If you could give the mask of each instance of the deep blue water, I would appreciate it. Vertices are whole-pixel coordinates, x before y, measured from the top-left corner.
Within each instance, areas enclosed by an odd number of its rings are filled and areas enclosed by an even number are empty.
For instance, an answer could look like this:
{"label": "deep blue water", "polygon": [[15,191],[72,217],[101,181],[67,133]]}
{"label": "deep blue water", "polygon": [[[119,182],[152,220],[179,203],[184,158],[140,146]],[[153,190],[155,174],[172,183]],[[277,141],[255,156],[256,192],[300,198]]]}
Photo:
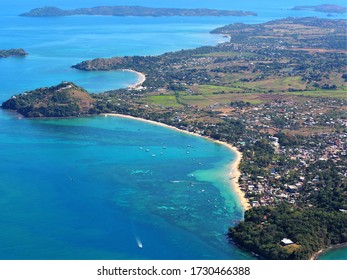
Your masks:
{"label": "deep blue water", "polygon": [[[242,218],[243,212],[234,194],[231,190],[227,172],[234,155],[223,146],[205,140],[168,129],[137,121],[110,117],[98,117],[56,120],[24,120],[14,114],[0,110],[0,259],[248,259],[252,257],[229,244],[224,235],[229,227]],[[111,1],[14,1],[0,4],[0,49],[23,47],[30,55],[24,58],[0,59],[0,103],[14,94],[44,86],[50,86],[65,80],[72,81],[92,92],[97,92],[124,87],[136,81],[136,75],[124,72],[83,72],[71,69],[71,65],[86,59],[126,55],[153,55],[185,48],[216,44],[226,39],[207,33],[214,28],[233,22],[259,22],[287,16],[313,15],[326,16],[321,14],[288,11],[288,7],[295,5],[300,1],[286,1],[285,5],[277,1],[249,1],[235,4],[230,1]],[[140,4],[148,6],[206,7],[251,10],[259,13],[258,17],[185,18],[181,17],[166,18],[106,17],[23,18],[16,15],[38,6],[56,5],[63,8],[103,5]]]}

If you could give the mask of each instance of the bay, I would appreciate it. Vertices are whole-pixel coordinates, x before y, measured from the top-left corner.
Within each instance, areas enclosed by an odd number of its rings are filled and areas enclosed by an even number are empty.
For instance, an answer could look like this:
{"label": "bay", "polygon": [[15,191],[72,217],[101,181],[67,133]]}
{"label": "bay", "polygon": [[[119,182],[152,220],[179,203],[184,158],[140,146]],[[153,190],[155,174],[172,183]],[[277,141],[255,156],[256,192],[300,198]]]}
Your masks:
{"label": "bay", "polygon": [[[242,210],[235,196],[230,190],[230,183],[225,175],[233,156],[229,150],[223,146],[200,138],[150,124],[122,118],[101,117],[55,120],[37,120],[17,119],[0,110],[0,156],[1,160],[0,189],[1,196],[0,203],[0,259],[230,259],[246,259],[251,257],[230,245],[224,235],[230,225],[242,218]],[[196,179],[195,173],[203,178],[205,172],[214,172],[216,179],[212,181]]]}

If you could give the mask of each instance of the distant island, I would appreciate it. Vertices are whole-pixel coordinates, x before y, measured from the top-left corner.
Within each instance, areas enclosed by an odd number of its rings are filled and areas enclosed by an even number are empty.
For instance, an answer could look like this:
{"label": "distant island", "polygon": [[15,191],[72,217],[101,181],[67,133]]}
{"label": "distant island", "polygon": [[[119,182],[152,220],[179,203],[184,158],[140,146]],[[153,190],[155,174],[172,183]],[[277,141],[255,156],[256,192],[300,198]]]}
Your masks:
{"label": "distant island", "polygon": [[335,13],[342,14],[347,12],[347,8],[342,6],[330,4],[321,4],[323,5],[309,6],[296,6],[291,9],[292,10],[309,10],[318,12],[331,13]]}
{"label": "distant island", "polygon": [[58,85],[51,87],[41,88],[14,96],[2,104],[2,108],[7,109],[14,110],[22,115],[26,117],[64,117],[79,116],[82,114],[86,114],[93,106],[94,101],[84,89],[70,82],[63,82]]}
{"label": "distant island", "polygon": [[0,50],[0,58],[5,58],[13,56],[25,56],[29,54],[25,51],[26,50],[19,48],[21,49],[14,49],[4,50]]}
{"label": "distant island", "polygon": [[167,8],[154,8],[138,6],[97,6],[99,7],[87,8],[82,8],[70,10],[65,10],[55,7],[48,7],[36,8],[26,13],[21,14],[20,16],[33,17],[50,17],[63,16],[84,15],[119,16],[150,16],[154,17],[171,16],[256,16],[257,14],[253,12],[247,11],[222,10],[208,9],[189,9]]}

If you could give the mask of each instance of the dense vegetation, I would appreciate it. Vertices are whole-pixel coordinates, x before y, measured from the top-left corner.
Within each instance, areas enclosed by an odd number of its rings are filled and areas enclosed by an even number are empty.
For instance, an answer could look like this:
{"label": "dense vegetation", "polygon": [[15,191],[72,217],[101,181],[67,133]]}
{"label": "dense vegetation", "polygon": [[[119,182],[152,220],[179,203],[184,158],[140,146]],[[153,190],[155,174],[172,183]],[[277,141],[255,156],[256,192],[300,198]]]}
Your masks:
{"label": "dense vegetation", "polygon": [[2,108],[14,110],[26,117],[61,117],[78,116],[83,113],[87,113],[92,106],[93,101],[85,90],[69,82],[63,82],[57,86],[46,88],[42,88],[14,96],[2,104]]}
{"label": "dense vegetation", "polygon": [[[273,259],[308,259],[316,252],[323,248],[336,244],[347,242],[347,214],[338,211],[328,212],[320,208],[302,209],[283,204],[276,207],[265,207],[253,208],[245,213],[245,220],[241,222],[235,227],[230,229],[229,235],[233,240],[249,250],[261,255],[266,258]],[[296,244],[282,246],[279,242],[284,238],[288,238]]]}

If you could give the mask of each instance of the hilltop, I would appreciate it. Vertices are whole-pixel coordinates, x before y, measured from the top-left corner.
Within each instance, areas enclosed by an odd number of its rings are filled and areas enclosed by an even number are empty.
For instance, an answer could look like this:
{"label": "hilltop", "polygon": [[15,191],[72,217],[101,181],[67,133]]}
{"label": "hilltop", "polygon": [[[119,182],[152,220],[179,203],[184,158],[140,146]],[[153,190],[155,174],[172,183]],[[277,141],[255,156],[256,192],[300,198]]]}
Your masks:
{"label": "hilltop", "polygon": [[41,88],[14,96],[2,104],[2,108],[14,110],[26,117],[61,117],[78,116],[82,114],[86,114],[93,106],[94,101],[84,89],[70,82],[63,82],[56,86]]}
{"label": "hilltop", "polygon": [[167,8],[154,8],[138,6],[97,6],[99,7],[87,8],[82,8],[70,10],[63,10],[59,8],[55,7],[50,7],[36,8],[26,13],[21,14],[21,16],[34,17],[46,17],[61,16],[84,15],[91,15],[114,16],[148,16],[156,17],[167,16],[256,16],[257,14],[253,12],[243,11],[226,10],[204,9],[189,9]]}

